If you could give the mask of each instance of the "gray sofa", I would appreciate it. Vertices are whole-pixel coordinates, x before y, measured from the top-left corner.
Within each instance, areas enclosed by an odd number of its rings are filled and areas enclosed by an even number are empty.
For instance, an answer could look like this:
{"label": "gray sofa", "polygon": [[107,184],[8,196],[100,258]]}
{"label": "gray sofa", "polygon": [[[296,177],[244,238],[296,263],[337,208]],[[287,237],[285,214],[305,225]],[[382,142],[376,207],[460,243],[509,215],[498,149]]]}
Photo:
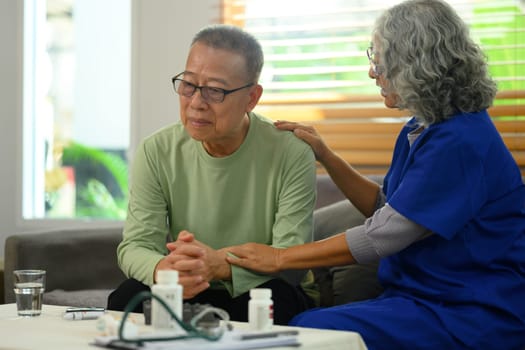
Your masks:
{"label": "gray sofa", "polygon": [[[47,283],[44,303],[57,305],[80,306],[106,306],[107,295],[126,278],[117,266],[116,248],[121,239],[122,227],[111,228],[51,230],[33,233],[16,234],[7,238],[5,246],[4,287],[6,304],[14,302],[12,270],[24,268],[39,268],[47,270]],[[313,270],[321,296],[321,305],[326,306],[364,299],[377,295],[382,290],[375,277],[376,266],[350,266],[319,269]],[[318,195],[314,217],[314,231],[315,239],[321,239],[355,225],[361,224],[364,218],[344,197],[327,175],[319,175],[317,183]]]}
{"label": "gray sofa", "polygon": [[51,230],[33,233],[16,234],[6,238],[4,258],[4,281],[5,303],[15,302],[12,277],[12,271],[18,269],[46,269],[46,291],[44,295],[44,303],[55,305],[80,306],[106,306],[107,295],[126,277],[117,266],[116,248],[122,237],[122,227],[112,228]]}

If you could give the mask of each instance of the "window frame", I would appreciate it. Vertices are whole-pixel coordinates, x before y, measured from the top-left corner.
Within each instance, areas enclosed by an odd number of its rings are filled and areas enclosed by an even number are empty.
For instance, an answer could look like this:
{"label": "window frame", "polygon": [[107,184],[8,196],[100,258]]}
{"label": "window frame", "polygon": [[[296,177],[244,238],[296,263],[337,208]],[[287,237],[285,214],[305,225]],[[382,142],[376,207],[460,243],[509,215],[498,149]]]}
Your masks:
{"label": "window frame", "polygon": [[[121,227],[124,219],[112,219],[93,217],[50,217],[45,215],[44,201],[45,173],[45,158],[41,153],[45,139],[42,132],[45,128],[45,121],[38,115],[37,111],[40,107],[37,97],[42,99],[45,94],[37,90],[41,89],[37,73],[37,52],[44,50],[39,45],[43,45],[44,41],[41,37],[45,35],[39,28],[45,26],[45,16],[38,16],[46,12],[46,0],[22,0],[18,8],[21,27],[20,41],[22,62],[20,67],[21,81],[20,103],[22,107],[20,113],[20,131],[18,140],[21,146],[20,164],[17,168],[17,176],[18,182],[16,188],[16,226],[28,229],[38,228],[73,227]],[[131,11],[129,19],[131,25],[132,15]],[[132,38],[132,33],[130,29],[130,45]],[[131,0],[128,5],[131,10],[132,4]],[[131,145],[124,151],[128,152]],[[131,91],[128,96],[131,100]],[[129,131],[126,137],[130,138]],[[131,124],[131,112],[129,122]],[[131,61],[131,50],[129,56]]]}

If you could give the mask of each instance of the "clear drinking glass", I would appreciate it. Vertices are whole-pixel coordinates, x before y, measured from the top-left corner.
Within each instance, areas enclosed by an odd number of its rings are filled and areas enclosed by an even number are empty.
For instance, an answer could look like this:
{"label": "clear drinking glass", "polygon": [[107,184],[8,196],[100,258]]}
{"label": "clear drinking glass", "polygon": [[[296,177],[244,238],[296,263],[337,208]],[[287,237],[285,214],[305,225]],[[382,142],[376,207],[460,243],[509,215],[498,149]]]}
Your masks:
{"label": "clear drinking glass", "polygon": [[45,289],[45,284],[46,270],[16,270],[13,272],[14,282],[14,290],[16,298],[17,310],[19,316],[37,316],[41,314],[43,294]]}

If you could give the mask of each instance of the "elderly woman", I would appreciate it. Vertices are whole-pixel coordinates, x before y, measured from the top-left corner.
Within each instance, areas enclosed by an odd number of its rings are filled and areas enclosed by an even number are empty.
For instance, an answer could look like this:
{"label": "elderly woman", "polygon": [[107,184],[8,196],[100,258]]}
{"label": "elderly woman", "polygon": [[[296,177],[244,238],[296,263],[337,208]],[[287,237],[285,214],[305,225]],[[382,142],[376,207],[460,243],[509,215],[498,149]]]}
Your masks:
{"label": "elderly woman", "polygon": [[284,270],[380,261],[378,276],[386,291],[377,299],[328,308],[309,310],[295,317],[290,324],[298,326],[355,331],[360,333],[369,349],[522,349],[525,344],[525,227],[525,188],[518,168],[487,113],[496,92],[495,83],[489,78],[484,55],[470,37],[466,25],[449,5],[439,0],[410,0],[390,8],[377,20],[368,54],[370,61],[369,75],[380,89],[386,107],[409,110],[414,116],[401,130],[395,146],[392,162],[382,188],[363,177],[327,147],[313,128],[296,123],[276,122],[279,128],[293,131],[295,135],[310,144],[316,156],[349,200],[368,217],[365,224],[324,240],[283,249],[252,243],[229,248],[234,257],[226,258],[232,264],[268,273]]}

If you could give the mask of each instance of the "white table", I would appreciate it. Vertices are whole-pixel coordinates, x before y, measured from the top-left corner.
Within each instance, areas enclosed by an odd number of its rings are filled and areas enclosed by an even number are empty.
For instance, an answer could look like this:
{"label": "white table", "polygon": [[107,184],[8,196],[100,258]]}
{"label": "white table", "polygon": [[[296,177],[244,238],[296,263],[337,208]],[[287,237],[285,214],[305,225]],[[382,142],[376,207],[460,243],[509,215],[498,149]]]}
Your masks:
{"label": "white table", "polygon": [[[85,349],[94,350],[100,348],[89,345],[99,333],[96,328],[96,320],[69,321],[61,318],[66,306],[44,305],[40,316],[29,318],[17,316],[15,303],[0,305],[0,349],[19,350],[39,349],[44,350],[52,350],[71,349],[80,350]],[[293,327],[299,330],[298,339],[302,345],[298,347],[280,347],[271,349],[309,349],[338,350],[342,349],[353,350],[366,350],[366,346],[358,333]],[[131,316],[136,322],[144,324],[142,314],[134,314]],[[234,327],[245,328],[245,323],[234,322]],[[275,329],[292,329],[292,327],[274,326]],[[122,313],[112,312],[117,317]]]}

